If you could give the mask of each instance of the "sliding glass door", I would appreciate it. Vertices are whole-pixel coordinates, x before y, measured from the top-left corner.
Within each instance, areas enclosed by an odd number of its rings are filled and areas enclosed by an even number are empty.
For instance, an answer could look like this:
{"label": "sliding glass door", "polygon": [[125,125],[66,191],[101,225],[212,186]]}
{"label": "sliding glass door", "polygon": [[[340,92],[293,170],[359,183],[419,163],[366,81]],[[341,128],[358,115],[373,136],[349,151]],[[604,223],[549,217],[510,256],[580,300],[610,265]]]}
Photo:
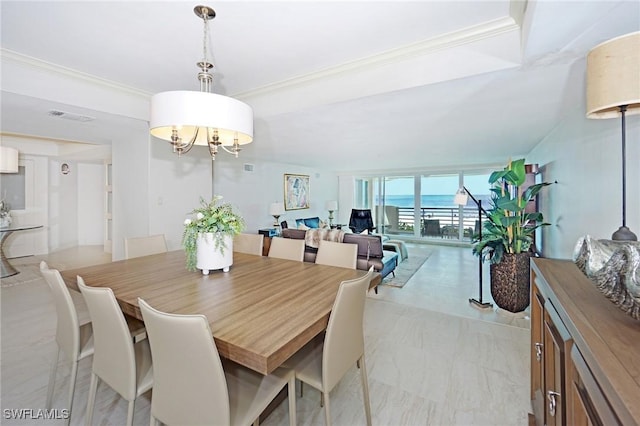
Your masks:
{"label": "sliding glass door", "polygon": [[458,172],[454,173],[423,174],[398,176],[359,177],[355,181],[354,199],[356,208],[370,208],[372,212],[377,232],[387,234],[427,240],[461,240],[470,241],[473,234],[477,232],[479,226],[478,209],[470,197],[466,206],[456,206],[453,201],[455,192],[464,185],[485,207],[489,206],[490,195],[488,181],[489,173],[467,173]]}
{"label": "sliding glass door", "polygon": [[410,235],[414,235],[415,225],[414,213],[415,201],[415,180],[414,176],[394,176],[392,177],[384,177],[374,178],[374,186],[376,195],[375,200],[375,218],[378,229],[382,229],[385,234],[397,235],[401,234]]}
{"label": "sliding glass door", "polygon": [[445,175],[442,174],[438,175],[421,175],[420,221],[421,236],[428,238],[440,238],[455,239],[459,238],[459,211],[458,206],[453,203],[454,195],[460,186],[460,178],[459,174],[451,174]]}

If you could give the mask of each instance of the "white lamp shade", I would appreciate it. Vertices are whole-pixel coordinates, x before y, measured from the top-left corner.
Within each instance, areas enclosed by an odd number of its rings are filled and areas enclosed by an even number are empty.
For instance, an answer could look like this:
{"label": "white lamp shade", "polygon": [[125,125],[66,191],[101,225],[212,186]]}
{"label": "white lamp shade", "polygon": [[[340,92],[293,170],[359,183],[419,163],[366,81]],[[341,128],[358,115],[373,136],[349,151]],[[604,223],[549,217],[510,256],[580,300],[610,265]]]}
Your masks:
{"label": "white lamp shade", "polygon": [[0,146],[0,173],[18,173],[19,169],[19,153],[17,149],[9,147]]}
{"label": "white lamp shade", "polygon": [[454,197],[454,204],[461,206],[465,206],[467,204],[468,200],[468,196],[467,192],[463,189],[459,189],[456,193]]}
{"label": "white lamp shade", "polygon": [[150,133],[157,138],[170,141],[173,129],[177,129],[184,142],[189,142],[197,128],[201,128],[195,141],[196,145],[207,145],[207,127],[213,135],[213,129],[217,129],[220,142],[225,146],[232,146],[236,137],[240,145],[247,144],[253,141],[253,111],[250,106],[238,100],[225,96],[207,92],[185,91],[171,91],[155,94],[151,99],[150,124]]}
{"label": "white lamp shade", "polygon": [[587,117],[591,119],[603,119],[621,117],[619,106],[628,105],[626,115],[640,114],[640,32],[635,32],[612,39],[600,44],[592,49],[587,56]]}
{"label": "white lamp shade", "polygon": [[325,209],[329,211],[337,211],[338,209],[338,205],[337,201],[333,200],[329,200],[331,201],[326,201],[325,205]]}
{"label": "white lamp shade", "polygon": [[282,215],[284,211],[284,204],[280,202],[275,202],[277,203],[271,203],[270,206],[269,211],[270,215],[277,216]]}

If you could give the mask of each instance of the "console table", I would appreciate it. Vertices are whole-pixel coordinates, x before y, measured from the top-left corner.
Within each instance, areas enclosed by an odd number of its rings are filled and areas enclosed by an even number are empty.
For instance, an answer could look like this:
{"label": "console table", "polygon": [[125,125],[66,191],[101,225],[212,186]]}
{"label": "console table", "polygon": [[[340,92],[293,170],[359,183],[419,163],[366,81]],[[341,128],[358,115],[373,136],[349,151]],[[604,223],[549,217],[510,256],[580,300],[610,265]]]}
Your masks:
{"label": "console table", "polygon": [[597,288],[571,261],[536,258],[531,259],[531,397],[536,425],[640,425],[640,322],[627,315],[605,297]]}
{"label": "console table", "polygon": [[0,278],[4,278],[15,275],[20,272],[14,268],[6,257],[4,251],[4,245],[7,238],[14,232],[36,229],[42,227],[42,225],[15,225],[4,228],[0,228]]}

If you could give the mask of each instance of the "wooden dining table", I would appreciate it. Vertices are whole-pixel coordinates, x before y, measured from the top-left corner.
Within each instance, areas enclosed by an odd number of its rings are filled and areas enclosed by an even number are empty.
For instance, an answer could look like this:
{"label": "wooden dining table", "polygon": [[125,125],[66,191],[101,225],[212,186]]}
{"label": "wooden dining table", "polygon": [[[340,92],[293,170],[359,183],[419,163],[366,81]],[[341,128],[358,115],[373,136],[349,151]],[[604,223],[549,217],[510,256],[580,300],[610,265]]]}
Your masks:
{"label": "wooden dining table", "polygon": [[[160,311],[181,314],[201,314],[207,317],[220,355],[263,374],[270,373],[327,327],[330,312],[341,281],[362,277],[365,271],[238,253],[234,253],[233,263],[229,272],[213,271],[208,275],[185,270],[185,253],[180,250],[92,266],[60,271],[67,287],[77,289],[77,276],[81,276],[90,287],[111,287],[123,312],[127,315],[142,320],[137,298],[141,298]],[[380,283],[380,275],[376,275],[369,288]]]}

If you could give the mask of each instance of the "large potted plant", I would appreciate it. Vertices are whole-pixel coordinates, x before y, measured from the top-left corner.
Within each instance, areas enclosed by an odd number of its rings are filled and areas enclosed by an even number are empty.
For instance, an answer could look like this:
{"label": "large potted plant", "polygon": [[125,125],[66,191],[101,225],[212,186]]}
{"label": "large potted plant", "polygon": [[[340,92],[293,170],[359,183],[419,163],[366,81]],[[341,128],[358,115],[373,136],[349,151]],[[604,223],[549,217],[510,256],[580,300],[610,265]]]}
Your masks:
{"label": "large potted plant", "polygon": [[524,189],[526,178],[525,159],[511,161],[503,170],[493,172],[489,179],[492,197],[491,206],[487,213],[487,220],[483,223],[481,239],[475,234],[473,252],[485,261],[490,261],[491,293],[494,301],[500,308],[513,312],[523,311],[529,304],[530,282],[529,262],[533,252],[531,251],[535,229],[550,224],[544,223],[542,213],[535,211],[527,211],[527,204],[533,200],[543,187],[551,184],[546,182],[531,185]]}
{"label": "large potted plant", "polygon": [[205,276],[211,270],[221,269],[226,273],[233,262],[233,237],[244,229],[245,224],[243,219],[239,214],[235,213],[230,203],[220,203],[222,196],[214,196],[210,202],[200,199],[201,206],[191,212],[192,217],[185,220],[182,244],[186,254],[186,266],[188,270],[193,271],[200,268]]}

